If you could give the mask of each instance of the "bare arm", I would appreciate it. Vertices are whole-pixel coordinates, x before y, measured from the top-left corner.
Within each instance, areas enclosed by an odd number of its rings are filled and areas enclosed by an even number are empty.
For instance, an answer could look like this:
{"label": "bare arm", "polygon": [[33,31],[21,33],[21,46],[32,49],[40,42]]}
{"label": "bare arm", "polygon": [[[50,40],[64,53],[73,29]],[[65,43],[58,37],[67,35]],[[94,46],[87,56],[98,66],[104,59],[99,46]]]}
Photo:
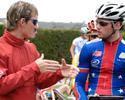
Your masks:
{"label": "bare arm", "polygon": [[75,45],[72,44],[70,48],[70,53],[72,57],[73,58],[75,54],[74,52],[75,48]]}

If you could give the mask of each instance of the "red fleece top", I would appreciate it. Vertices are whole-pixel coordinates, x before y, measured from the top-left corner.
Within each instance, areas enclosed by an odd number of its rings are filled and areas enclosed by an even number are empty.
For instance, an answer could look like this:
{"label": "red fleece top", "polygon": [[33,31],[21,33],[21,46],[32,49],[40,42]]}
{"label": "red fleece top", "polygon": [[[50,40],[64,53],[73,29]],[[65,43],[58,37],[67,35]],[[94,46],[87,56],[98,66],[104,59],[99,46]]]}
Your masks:
{"label": "red fleece top", "polygon": [[5,32],[3,36],[0,39],[0,100],[35,100],[37,87],[38,88],[45,88],[50,86],[54,84],[59,80],[63,78],[61,73],[58,69],[56,73],[47,72],[43,73],[40,73],[39,69],[35,62],[34,62],[39,56],[39,54],[35,47],[35,45],[33,44],[17,38],[13,36],[8,32]]}

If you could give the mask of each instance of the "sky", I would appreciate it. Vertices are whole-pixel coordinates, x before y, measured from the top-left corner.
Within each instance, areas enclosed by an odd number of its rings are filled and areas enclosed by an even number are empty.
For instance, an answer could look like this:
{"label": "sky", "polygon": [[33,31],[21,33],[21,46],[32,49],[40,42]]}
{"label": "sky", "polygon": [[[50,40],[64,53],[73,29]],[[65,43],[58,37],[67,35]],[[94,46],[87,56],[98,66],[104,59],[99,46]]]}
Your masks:
{"label": "sky", "polygon": [[[26,1],[32,3],[37,7],[39,14],[38,19],[39,21],[50,22],[84,22],[82,21],[86,22],[90,20],[95,18],[95,13],[98,6],[103,3],[106,2],[110,1],[111,2],[118,2],[125,3],[125,0],[23,0],[21,1]],[[17,1],[20,1],[18,0],[2,0],[2,2],[0,4],[0,18],[4,18],[6,17],[6,13],[10,6],[12,4]]]}

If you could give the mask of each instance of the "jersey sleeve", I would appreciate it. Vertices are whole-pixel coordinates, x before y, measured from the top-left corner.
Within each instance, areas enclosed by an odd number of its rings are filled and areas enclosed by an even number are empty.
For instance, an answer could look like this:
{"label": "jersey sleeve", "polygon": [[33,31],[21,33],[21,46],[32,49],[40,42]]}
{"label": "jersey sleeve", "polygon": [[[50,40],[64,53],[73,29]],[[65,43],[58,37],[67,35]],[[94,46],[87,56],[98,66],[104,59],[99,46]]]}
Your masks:
{"label": "jersey sleeve", "polygon": [[17,72],[9,74],[7,74],[11,72],[8,72],[7,64],[4,60],[0,58],[0,95],[5,95],[9,93],[10,92],[11,92],[16,89],[23,86],[27,81],[35,76],[40,73],[40,72],[35,62],[32,63],[28,65],[23,67]]}
{"label": "jersey sleeve", "polygon": [[42,73],[39,75],[39,76],[37,80],[37,86],[39,89],[43,89],[51,86],[58,82],[60,80],[64,78],[62,75],[60,68],[59,70],[58,70],[55,72],[48,72],[50,71]]}
{"label": "jersey sleeve", "polygon": [[76,96],[77,100],[83,100],[84,97],[84,100],[87,100],[87,96],[86,93],[88,92],[85,91],[85,87],[88,74],[89,72],[90,62],[89,58],[90,60],[90,50],[89,49],[85,44],[82,49],[80,54],[79,63],[78,68],[79,66],[80,71],[75,80],[75,87],[74,92]]}

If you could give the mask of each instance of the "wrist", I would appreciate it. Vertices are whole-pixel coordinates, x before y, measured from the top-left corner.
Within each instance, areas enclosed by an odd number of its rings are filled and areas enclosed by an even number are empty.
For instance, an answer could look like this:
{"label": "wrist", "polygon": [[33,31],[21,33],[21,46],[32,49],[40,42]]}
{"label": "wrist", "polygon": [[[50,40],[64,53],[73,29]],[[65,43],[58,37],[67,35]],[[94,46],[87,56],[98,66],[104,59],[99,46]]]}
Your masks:
{"label": "wrist", "polygon": [[65,77],[63,75],[61,69],[58,69],[56,72],[57,75],[63,78]]}

